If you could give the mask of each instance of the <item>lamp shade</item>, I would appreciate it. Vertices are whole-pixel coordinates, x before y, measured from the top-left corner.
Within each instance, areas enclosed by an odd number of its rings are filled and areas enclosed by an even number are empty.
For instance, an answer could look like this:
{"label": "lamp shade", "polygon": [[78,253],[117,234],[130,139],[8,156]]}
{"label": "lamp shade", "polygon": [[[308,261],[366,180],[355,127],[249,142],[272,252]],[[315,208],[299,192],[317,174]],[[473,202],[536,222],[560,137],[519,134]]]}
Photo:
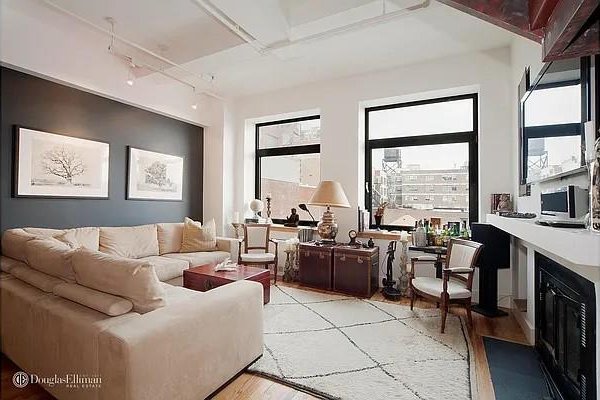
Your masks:
{"label": "lamp shade", "polygon": [[308,203],[308,204],[318,206],[325,206],[345,208],[350,208],[349,202],[340,183],[333,181],[321,181],[318,186],[315,192]]}

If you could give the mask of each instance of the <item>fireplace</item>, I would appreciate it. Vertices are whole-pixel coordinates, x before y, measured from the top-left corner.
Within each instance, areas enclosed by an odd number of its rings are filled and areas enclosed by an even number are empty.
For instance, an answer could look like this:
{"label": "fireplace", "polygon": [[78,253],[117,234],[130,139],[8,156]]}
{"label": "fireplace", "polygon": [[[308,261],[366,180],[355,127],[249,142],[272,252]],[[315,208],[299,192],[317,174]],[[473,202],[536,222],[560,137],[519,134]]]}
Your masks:
{"label": "fireplace", "polygon": [[596,310],[595,292],[593,283],[541,254],[535,253],[535,267],[536,277],[535,284],[536,300],[535,307],[536,325],[535,346],[538,353],[553,396],[557,399],[576,399],[587,400],[596,398],[596,334],[595,330]]}

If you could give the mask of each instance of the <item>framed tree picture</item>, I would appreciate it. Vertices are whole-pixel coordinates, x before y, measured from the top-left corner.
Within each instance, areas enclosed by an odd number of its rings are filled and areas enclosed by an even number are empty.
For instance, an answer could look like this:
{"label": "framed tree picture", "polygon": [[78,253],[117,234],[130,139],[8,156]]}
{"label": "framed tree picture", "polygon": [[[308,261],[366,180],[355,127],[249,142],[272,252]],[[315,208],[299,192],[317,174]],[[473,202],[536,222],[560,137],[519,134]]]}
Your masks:
{"label": "framed tree picture", "polygon": [[78,198],[109,199],[109,144],[102,142],[52,133],[16,126],[15,138],[14,197]]}
{"label": "framed tree picture", "polygon": [[183,170],[184,158],[179,156],[172,155],[150,151],[132,147],[128,147],[128,172],[127,199],[136,200],[148,200],[179,201],[183,201]]}

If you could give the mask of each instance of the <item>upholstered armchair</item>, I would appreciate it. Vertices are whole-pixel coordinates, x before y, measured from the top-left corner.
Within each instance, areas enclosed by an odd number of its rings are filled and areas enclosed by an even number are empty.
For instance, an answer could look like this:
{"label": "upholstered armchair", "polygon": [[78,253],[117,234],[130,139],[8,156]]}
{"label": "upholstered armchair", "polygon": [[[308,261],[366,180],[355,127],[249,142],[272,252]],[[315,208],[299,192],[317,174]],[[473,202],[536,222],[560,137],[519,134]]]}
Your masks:
{"label": "upholstered armchair", "polygon": [[415,269],[418,264],[413,259],[409,279],[411,294],[411,310],[413,309],[414,301],[418,297],[440,304],[442,314],[441,333],[444,333],[447,314],[450,304],[459,304],[466,308],[468,323],[472,326],[471,306],[472,288],[474,269],[483,245],[473,241],[458,239],[452,239],[449,244],[442,278],[420,277],[415,277]]}
{"label": "upholstered armchair", "polygon": [[[270,224],[243,224],[244,238],[239,241],[238,258],[238,264],[251,265],[264,265],[267,270],[272,263],[274,274],[274,285],[277,279],[278,249],[278,242],[270,238]],[[269,243],[273,243],[275,247],[275,253],[269,252]]]}

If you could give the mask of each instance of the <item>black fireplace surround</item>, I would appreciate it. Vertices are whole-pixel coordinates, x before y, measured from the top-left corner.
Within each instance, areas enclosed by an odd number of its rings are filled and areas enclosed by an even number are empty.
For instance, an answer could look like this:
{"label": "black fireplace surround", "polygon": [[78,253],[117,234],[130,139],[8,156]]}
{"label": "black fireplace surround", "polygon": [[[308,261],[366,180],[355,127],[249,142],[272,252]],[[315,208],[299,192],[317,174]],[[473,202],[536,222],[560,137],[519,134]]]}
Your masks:
{"label": "black fireplace surround", "polygon": [[536,340],[535,347],[540,357],[543,369],[554,398],[567,400],[578,399],[585,400],[596,399],[596,309],[595,292],[593,283],[541,254],[535,253],[535,270],[536,274],[535,285],[536,300],[535,304],[536,326]]}

